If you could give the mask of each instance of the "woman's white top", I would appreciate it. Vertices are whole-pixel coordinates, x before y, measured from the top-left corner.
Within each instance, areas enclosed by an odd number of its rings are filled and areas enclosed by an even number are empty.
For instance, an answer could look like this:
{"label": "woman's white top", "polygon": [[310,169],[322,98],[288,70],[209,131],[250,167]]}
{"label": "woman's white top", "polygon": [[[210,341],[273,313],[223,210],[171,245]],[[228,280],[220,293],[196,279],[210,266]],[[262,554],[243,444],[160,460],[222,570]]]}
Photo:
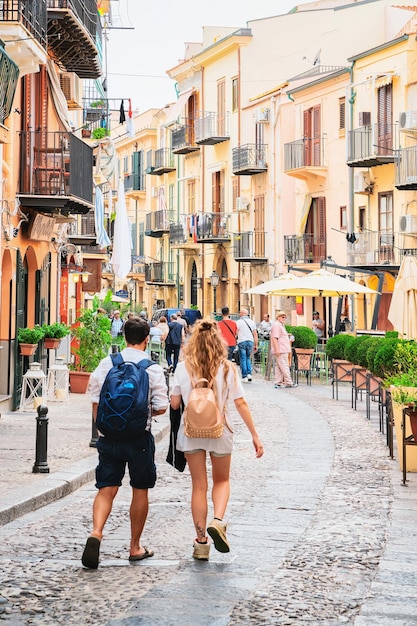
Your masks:
{"label": "woman's white top", "polygon": [[[183,418],[181,418],[180,426],[177,438],[177,449],[184,452],[189,452],[199,450],[204,450],[221,454],[228,454],[232,452],[233,446],[233,432],[225,425],[222,436],[216,439],[212,438],[191,438],[186,436],[184,430]],[[223,404],[227,422],[232,430],[233,426],[229,409],[228,403],[244,396],[242,384],[233,364],[231,364],[229,372],[227,376],[226,385],[224,385],[224,366],[221,365],[216,375],[217,397]],[[172,395],[181,395],[186,407],[192,387],[189,375],[186,369],[184,361],[178,363],[174,376],[172,391]]]}

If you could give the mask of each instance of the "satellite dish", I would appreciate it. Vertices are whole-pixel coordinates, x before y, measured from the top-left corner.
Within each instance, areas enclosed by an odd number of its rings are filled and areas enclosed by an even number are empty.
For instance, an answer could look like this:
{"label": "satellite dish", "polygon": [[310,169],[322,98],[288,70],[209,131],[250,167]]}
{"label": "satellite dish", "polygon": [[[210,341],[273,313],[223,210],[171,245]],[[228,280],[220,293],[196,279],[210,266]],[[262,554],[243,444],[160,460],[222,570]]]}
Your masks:
{"label": "satellite dish", "polygon": [[313,65],[320,65],[320,61],[321,49],[319,49],[316,54],[313,60]]}

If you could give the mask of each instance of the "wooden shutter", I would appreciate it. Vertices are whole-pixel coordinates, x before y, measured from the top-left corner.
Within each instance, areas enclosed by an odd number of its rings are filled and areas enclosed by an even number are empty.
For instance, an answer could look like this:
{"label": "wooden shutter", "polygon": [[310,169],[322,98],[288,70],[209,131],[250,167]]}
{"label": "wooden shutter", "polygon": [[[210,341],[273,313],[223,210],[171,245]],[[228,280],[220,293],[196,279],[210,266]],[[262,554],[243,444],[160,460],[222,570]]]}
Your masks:
{"label": "wooden shutter", "polygon": [[378,146],[376,149],[378,154],[382,156],[392,155],[392,82],[379,88],[377,95],[377,104],[378,108],[377,115],[377,126]]}
{"label": "wooden shutter", "polygon": [[303,131],[304,149],[304,166],[308,166],[311,165],[311,146],[310,148],[311,140],[311,130],[312,132],[311,123],[311,109],[309,109],[304,111],[303,117],[304,125]]}
{"label": "wooden shutter", "polygon": [[225,80],[223,79],[217,83],[217,132],[219,136],[225,136],[225,110],[226,106],[225,97]]}
{"label": "wooden shutter", "polygon": [[318,105],[313,108],[312,112],[313,122],[313,166],[321,166],[321,107],[322,106]]}

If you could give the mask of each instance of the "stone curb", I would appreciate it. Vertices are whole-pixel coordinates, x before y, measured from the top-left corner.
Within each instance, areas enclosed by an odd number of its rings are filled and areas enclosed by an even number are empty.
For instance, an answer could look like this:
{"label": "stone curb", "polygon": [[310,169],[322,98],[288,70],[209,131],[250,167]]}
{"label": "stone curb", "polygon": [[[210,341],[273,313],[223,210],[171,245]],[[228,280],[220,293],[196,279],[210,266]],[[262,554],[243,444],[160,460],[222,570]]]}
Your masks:
{"label": "stone curb", "polygon": [[[0,499],[0,526],[7,524],[24,515],[38,509],[66,496],[94,479],[97,462],[97,455],[95,451],[89,456],[57,472],[42,475],[42,484],[38,486],[31,485],[19,490],[19,494],[13,494]],[[155,443],[159,443],[170,430],[170,424],[168,423],[153,428]]]}

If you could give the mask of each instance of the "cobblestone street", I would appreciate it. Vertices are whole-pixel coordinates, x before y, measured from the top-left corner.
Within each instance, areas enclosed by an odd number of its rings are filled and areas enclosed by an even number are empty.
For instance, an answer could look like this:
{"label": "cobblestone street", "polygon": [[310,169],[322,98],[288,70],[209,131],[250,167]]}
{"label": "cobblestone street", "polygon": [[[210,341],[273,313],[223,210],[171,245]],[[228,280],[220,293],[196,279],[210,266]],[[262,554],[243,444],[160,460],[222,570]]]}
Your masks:
{"label": "cobblestone street", "polygon": [[389,458],[384,437],[379,433],[376,408],[367,422],[360,402],[357,411],[350,409],[350,388],[342,389],[339,402],[331,399],[331,388],[315,381],[311,387],[302,382],[296,390],[274,390],[272,384],[258,378],[244,388],[266,450],[263,459],[256,461],[247,431],[236,417],[236,447],[233,458],[231,499],[227,514],[231,553],[224,555],[212,549],[209,562],[196,562],[191,558],[194,535],[189,503],[191,491],[189,473],[180,474],[165,463],[168,441],[167,436],[157,445],[158,484],[150,494],[150,512],[142,543],[155,551],[155,557],[133,565],[128,563],[130,489],[127,482],[119,492],[102,544],[100,566],[96,572],[82,569],[79,558],[91,526],[91,507],[96,490],[91,482],[67,497],[0,527],[0,620],[14,625],[85,624],[120,626],[147,625],[298,625],[406,626],[416,624],[415,599],[417,576],[417,557],[409,549],[417,540],[417,476],[409,473],[409,487],[402,487],[398,462]]}

